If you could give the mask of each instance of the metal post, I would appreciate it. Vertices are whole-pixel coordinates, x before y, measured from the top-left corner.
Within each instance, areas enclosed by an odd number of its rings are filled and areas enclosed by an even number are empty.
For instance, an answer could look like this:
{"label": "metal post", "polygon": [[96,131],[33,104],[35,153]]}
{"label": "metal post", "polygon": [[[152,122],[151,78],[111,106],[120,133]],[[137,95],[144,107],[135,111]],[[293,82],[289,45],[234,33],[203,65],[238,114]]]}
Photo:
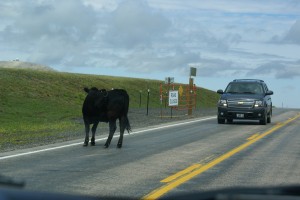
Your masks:
{"label": "metal post", "polygon": [[140,89],[139,93],[140,91],[139,102],[139,108],[141,108],[141,95],[142,91]]}
{"label": "metal post", "polygon": [[147,115],[148,117],[149,105],[149,101],[150,89],[148,89],[147,102]]}
{"label": "metal post", "polygon": [[193,78],[190,77],[189,82],[189,89],[188,93],[189,97],[188,106],[188,114],[189,116],[192,115],[192,110],[193,106],[192,104],[193,100],[191,95],[192,95],[191,93],[193,89],[194,84],[193,83]]}
{"label": "metal post", "polygon": [[166,91],[165,98],[165,109],[167,107],[167,103],[168,93]]}
{"label": "metal post", "polygon": [[162,82],[160,85],[160,116],[162,120],[162,107],[163,95]]}

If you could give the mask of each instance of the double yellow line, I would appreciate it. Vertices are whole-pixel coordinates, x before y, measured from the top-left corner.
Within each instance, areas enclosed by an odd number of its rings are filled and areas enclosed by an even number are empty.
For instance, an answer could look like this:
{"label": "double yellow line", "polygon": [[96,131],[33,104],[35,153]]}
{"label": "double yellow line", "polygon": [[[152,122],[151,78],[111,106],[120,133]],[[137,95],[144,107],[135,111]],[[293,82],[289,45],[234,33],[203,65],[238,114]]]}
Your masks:
{"label": "double yellow line", "polygon": [[204,165],[198,164],[199,163],[194,164],[187,168],[181,171],[162,180],[161,182],[165,183],[167,184],[153,191],[142,198],[144,200],[152,200],[157,199],[173,189],[179,186],[193,178],[204,172],[232,156],[246,148],[252,144],[272,133],[284,126],[300,117],[300,113],[294,117],[287,120],[285,122],[276,124],[274,127],[261,134],[255,134],[251,137],[246,140],[249,140],[245,143],[239,146],[220,156],[208,163]]}

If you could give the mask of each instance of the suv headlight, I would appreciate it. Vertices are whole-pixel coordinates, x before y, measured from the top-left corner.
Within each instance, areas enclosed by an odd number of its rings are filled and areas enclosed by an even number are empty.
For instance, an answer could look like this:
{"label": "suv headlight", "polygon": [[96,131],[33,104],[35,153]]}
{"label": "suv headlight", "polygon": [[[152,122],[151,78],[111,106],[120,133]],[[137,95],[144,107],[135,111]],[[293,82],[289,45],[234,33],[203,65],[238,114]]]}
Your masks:
{"label": "suv headlight", "polygon": [[255,101],[254,107],[263,107],[263,101],[259,100],[257,101]]}
{"label": "suv headlight", "polygon": [[218,101],[218,105],[220,106],[227,107],[227,100],[221,99]]}

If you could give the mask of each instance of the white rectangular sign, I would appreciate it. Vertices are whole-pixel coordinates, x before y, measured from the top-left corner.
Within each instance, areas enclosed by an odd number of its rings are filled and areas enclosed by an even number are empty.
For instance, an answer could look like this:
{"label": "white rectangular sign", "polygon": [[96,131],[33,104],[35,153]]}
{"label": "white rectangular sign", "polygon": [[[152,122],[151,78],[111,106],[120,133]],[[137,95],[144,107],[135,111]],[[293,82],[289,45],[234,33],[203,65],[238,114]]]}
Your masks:
{"label": "white rectangular sign", "polygon": [[172,91],[169,91],[169,106],[178,106],[178,91],[176,90]]}

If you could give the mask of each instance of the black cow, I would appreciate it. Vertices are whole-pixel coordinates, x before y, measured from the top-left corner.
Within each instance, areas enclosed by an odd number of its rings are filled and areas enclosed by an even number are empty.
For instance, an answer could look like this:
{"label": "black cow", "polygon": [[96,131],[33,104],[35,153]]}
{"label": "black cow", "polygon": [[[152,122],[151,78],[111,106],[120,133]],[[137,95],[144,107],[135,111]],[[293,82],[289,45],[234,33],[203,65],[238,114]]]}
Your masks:
{"label": "black cow", "polygon": [[83,104],[82,110],[85,127],[86,137],[85,136],[84,146],[88,146],[89,138],[90,124],[93,124],[92,128],[92,132],[91,145],[94,146],[95,144],[95,133],[99,122],[104,122],[109,123],[109,135],[105,144],[105,147],[108,148],[114,134],[116,130],[116,120],[119,119],[120,135],[117,146],[119,148],[123,147],[122,146],[124,130],[127,129],[128,133],[131,129],[130,124],[127,115],[129,107],[129,97],[126,91],[122,89],[115,89],[110,91],[106,91],[105,89],[98,90],[98,89],[94,87],[90,89],[86,88],[83,89],[87,94]]}

